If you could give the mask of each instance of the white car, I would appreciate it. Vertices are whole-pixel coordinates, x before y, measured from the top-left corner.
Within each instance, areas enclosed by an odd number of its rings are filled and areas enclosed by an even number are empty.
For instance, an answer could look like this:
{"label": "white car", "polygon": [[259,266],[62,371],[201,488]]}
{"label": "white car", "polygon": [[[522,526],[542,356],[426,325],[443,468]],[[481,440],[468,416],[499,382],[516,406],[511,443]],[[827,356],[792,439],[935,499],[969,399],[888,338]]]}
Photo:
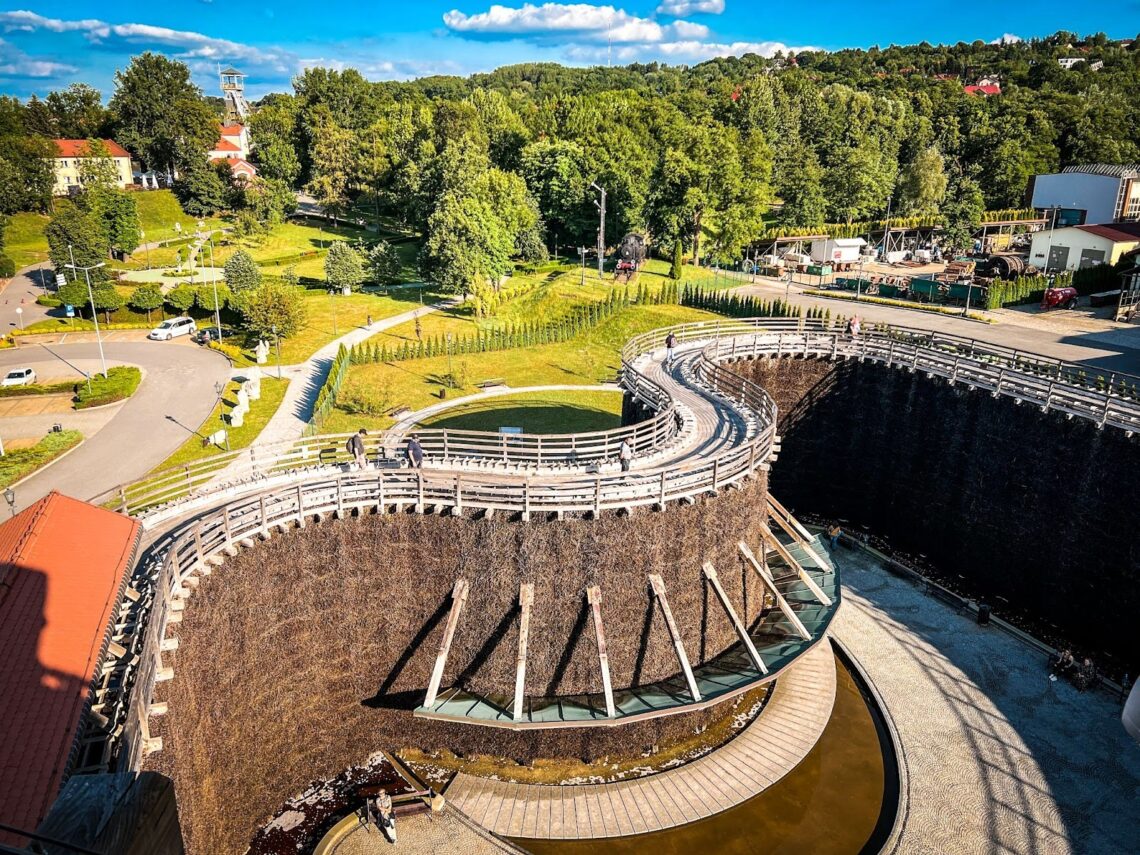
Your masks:
{"label": "white car", "polygon": [[169,340],[178,336],[193,334],[197,331],[196,321],[188,317],[178,317],[164,321],[149,333],[147,338],[153,340]]}
{"label": "white car", "polygon": [[29,385],[35,384],[37,380],[36,372],[31,368],[19,368],[9,371],[0,383],[0,386],[7,387]]}

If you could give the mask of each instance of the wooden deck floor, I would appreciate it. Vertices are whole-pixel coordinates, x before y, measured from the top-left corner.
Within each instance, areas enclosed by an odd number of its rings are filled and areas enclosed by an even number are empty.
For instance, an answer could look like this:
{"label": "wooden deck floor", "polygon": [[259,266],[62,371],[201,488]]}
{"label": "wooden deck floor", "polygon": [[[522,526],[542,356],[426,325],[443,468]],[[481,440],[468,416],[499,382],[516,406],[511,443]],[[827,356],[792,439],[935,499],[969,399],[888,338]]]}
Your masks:
{"label": "wooden deck floor", "polygon": [[639,779],[599,785],[551,786],[512,783],[458,774],[444,792],[449,803],[495,834],[511,837],[549,839],[582,839],[634,835],[686,824],[733,807],[771,786],[798,765],[816,743],[831,715],[836,691],[835,662],[829,643],[823,642],[808,650],[778,681],[764,712],[741,734],[721,748],[687,765]]}

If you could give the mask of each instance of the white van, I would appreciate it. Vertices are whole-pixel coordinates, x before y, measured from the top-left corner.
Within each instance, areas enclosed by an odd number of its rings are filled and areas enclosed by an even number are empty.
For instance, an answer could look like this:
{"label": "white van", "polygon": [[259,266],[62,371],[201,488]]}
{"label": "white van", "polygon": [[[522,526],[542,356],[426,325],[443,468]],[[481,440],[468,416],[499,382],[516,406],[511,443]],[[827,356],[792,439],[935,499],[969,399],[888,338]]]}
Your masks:
{"label": "white van", "polygon": [[147,338],[153,340],[169,340],[178,336],[193,334],[197,329],[196,322],[188,317],[177,317],[163,322],[149,333]]}

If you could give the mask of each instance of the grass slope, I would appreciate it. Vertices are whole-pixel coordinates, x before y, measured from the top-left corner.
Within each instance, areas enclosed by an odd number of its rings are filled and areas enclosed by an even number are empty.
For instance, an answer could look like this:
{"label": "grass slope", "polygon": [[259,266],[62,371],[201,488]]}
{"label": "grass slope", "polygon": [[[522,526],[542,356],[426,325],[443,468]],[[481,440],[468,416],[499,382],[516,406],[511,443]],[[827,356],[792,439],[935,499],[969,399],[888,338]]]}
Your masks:
{"label": "grass slope", "polygon": [[30,475],[81,442],[84,436],[77,430],[65,430],[57,433],[50,433],[42,439],[33,447],[10,452],[0,458],[0,487],[6,487]]}
{"label": "grass slope", "polygon": [[620,427],[623,396],[619,391],[546,391],[498,396],[459,406],[420,423],[423,427],[495,432],[502,426],[520,427],[527,434],[557,434],[604,430]]}

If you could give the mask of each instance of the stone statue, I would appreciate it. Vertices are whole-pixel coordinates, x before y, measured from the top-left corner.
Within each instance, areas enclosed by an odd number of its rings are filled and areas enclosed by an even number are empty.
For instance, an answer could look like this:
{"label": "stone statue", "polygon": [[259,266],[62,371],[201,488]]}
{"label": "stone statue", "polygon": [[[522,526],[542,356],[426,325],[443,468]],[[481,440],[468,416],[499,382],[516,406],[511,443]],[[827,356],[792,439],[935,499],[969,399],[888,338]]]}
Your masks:
{"label": "stone statue", "polygon": [[266,364],[268,360],[269,348],[269,344],[264,339],[260,339],[257,344],[255,350],[256,361],[258,365]]}
{"label": "stone statue", "polygon": [[253,367],[248,372],[243,387],[251,400],[255,401],[260,399],[261,395],[261,384],[262,375],[259,368]]}

